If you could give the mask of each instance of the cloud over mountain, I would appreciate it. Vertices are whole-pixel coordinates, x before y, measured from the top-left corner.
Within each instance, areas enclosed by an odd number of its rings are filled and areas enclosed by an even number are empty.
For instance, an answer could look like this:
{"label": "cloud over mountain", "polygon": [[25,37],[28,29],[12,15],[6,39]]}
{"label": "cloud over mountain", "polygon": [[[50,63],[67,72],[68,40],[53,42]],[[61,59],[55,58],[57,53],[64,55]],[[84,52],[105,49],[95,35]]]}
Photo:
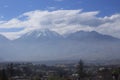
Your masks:
{"label": "cloud over mountain", "polygon": [[17,17],[7,21],[0,21],[0,28],[10,29],[11,28],[21,28],[24,30],[19,30],[15,32],[0,32],[2,34],[6,36],[11,39],[13,39],[17,38],[26,33],[33,30],[42,29],[49,29],[57,32],[61,34],[66,34],[75,32],[80,30],[89,31],[96,31],[103,34],[112,35],[112,36],[120,38],[119,33],[120,35],[120,26],[119,28],[120,22],[119,24],[120,18],[120,14],[115,14],[110,16],[100,17],[96,16],[99,14],[99,11],[84,12],[81,10],[62,10],[48,11],[34,10],[36,11],[32,11],[24,13],[21,15]]}

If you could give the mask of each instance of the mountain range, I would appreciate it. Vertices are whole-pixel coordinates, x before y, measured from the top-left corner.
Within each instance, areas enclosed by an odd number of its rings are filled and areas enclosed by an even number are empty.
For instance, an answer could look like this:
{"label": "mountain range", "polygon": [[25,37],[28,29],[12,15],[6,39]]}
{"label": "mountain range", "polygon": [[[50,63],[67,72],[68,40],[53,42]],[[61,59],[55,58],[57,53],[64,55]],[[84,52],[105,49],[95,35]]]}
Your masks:
{"label": "mountain range", "polygon": [[120,51],[120,39],[110,36],[101,34],[97,32],[93,31],[89,32],[83,31],[79,31],[66,35],[61,35],[54,31],[49,30],[44,29],[46,30],[37,30],[29,32],[25,34],[19,38],[14,40],[10,40],[5,37],[1,35],[0,36],[0,60],[3,61],[31,61],[50,60],[74,60],[78,59],[91,60],[104,60],[119,59],[120,55],[119,53]]}

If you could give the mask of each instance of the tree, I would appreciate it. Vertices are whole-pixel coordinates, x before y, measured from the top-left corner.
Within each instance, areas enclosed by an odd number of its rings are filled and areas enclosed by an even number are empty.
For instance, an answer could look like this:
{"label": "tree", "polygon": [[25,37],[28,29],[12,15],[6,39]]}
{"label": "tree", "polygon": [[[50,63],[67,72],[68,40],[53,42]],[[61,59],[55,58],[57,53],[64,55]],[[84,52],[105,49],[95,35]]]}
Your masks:
{"label": "tree", "polygon": [[79,80],[85,78],[86,74],[85,73],[84,64],[82,60],[80,60],[78,64],[77,69],[78,78]]}
{"label": "tree", "polygon": [[116,69],[112,71],[112,74],[115,79],[115,80],[119,80],[120,70],[120,69]]}
{"label": "tree", "polygon": [[1,79],[4,80],[8,80],[8,79],[5,69],[3,69],[2,72]]}
{"label": "tree", "polygon": [[49,75],[48,80],[67,80],[65,78],[58,76],[50,76]]}
{"label": "tree", "polygon": [[11,63],[7,65],[7,72],[9,77],[12,77],[14,74],[13,63]]}

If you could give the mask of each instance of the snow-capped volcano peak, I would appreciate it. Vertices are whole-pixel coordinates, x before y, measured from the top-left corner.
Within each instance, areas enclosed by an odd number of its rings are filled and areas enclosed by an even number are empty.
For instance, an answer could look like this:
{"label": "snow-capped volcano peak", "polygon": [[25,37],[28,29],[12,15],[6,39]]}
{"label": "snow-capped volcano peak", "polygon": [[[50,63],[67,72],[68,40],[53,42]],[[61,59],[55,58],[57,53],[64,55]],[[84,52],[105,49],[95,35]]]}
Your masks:
{"label": "snow-capped volcano peak", "polygon": [[42,29],[40,30],[36,30],[29,32],[26,34],[24,35],[29,36],[33,36],[37,38],[44,36],[45,38],[45,36],[48,37],[57,36],[55,37],[60,36],[59,34],[55,32],[48,29]]}
{"label": "snow-capped volcano peak", "polygon": [[58,39],[62,37],[62,36],[57,33],[57,32],[49,30],[50,29],[40,29],[38,30],[34,30],[27,33],[22,36],[21,39],[25,39],[29,40],[27,39],[32,40],[37,39],[41,40],[54,39]]}

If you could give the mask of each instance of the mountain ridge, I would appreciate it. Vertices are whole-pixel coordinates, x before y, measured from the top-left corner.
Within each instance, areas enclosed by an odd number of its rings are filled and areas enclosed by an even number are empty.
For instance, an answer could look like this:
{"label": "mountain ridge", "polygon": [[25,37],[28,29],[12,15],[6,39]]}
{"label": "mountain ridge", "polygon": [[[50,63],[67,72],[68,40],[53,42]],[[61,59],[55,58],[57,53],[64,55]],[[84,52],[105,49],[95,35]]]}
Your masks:
{"label": "mountain ridge", "polygon": [[91,40],[89,41],[94,40],[92,41],[97,40],[99,41],[100,40],[104,40],[108,41],[106,40],[111,41],[120,41],[120,39],[118,38],[113,37],[108,35],[104,35],[99,33],[95,31],[88,32],[86,31],[79,31],[72,33],[71,33],[66,36],[61,35],[58,33],[54,31],[48,30],[49,29],[45,30],[37,30],[24,34],[24,35],[17,39],[15,40],[20,40],[18,39],[23,40],[29,40],[27,41],[31,40],[32,41],[33,39],[33,42],[36,38],[39,42],[39,40],[49,40],[64,39],[68,39],[72,40],[70,39],[75,40],[75,39],[78,40],[84,40],[88,41]]}
{"label": "mountain ridge", "polygon": [[[96,37],[96,39],[98,39],[102,38],[108,40],[108,39],[115,40],[120,40],[120,39],[109,35],[104,35],[99,33],[95,31],[77,31],[73,33],[67,34],[66,36],[62,35],[61,35],[58,33],[54,31],[52,31],[48,29],[41,29],[39,30],[34,30],[27,33],[26,33],[20,37],[16,39],[13,40],[13,41],[21,39],[26,39],[28,37],[32,39],[36,39],[45,38],[47,39],[45,40],[55,38],[61,39],[59,38],[66,38],[71,39],[75,40],[73,39],[78,38],[78,40],[82,40],[82,37],[84,41],[84,38],[92,38]],[[2,35],[0,35],[0,40],[4,40],[2,39],[7,40],[11,40]]]}
{"label": "mountain ridge", "polygon": [[[43,35],[41,38],[41,30],[39,33],[39,31],[37,32],[33,32],[26,36],[24,36],[23,40],[19,40],[20,38],[16,40],[10,41],[9,44],[5,42],[4,43],[0,45],[0,52],[1,54],[0,55],[3,60],[8,61],[31,61],[48,60],[62,60],[67,59],[65,60],[76,59],[85,59],[89,60],[94,59],[99,59],[103,60],[108,59],[119,59],[120,55],[119,53],[120,51],[119,46],[120,48],[120,40],[116,38],[110,36],[104,35],[102,35],[96,32],[89,32],[81,31],[74,33],[67,35],[69,36],[63,37],[57,33],[53,31],[49,31],[50,35],[45,35],[48,34],[45,32],[46,34],[42,34]],[[38,34],[40,33],[40,35],[38,38]],[[82,41],[81,38],[84,38]],[[99,35],[100,37],[100,38],[98,37]],[[42,40],[40,39],[43,38]],[[42,32],[44,33],[44,31]],[[55,38],[57,39],[54,39]],[[98,38],[100,39],[97,39]],[[31,39],[33,40],[30,40]]]}

